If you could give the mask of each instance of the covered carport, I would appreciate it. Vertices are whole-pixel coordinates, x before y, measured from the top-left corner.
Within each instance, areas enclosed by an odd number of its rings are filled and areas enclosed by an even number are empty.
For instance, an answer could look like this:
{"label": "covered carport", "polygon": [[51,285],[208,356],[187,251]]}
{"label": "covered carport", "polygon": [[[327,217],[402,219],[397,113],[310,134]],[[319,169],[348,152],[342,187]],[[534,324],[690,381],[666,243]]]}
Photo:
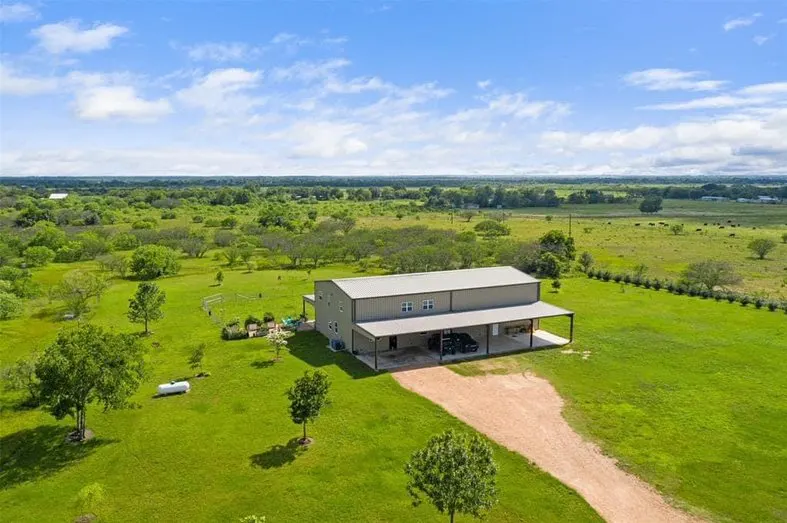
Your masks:
{"label": "covered carport", "polygon": [[[365,348],[354,351],[360,359],[376,370],[384,370],[406,366],[415,366],[508,353],[567,344],[573,341],[574,325],[574,312],[544,302],[538,301],[531,304],[400,318],[376,321],[359,322],[354,325],[353,346]],[[443,354],[442,346],[444,335],[449,332],[471,332],[481,348],[476,353]],[[566,315],[570,322],[570,338],[566,339],[538,328],[540,319]],[[426,348],[426,341],[433,333],[438,333],[441,346],[435,355]],[[391,338],[408,340],[407,344],[391,343]]]}

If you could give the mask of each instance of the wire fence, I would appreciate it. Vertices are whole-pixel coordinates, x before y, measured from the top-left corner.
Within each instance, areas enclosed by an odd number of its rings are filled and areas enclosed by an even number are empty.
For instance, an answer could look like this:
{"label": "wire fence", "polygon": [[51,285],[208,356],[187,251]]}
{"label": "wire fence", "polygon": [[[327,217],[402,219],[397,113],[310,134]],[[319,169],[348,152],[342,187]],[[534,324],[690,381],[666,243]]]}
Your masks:
{"label": "wire fence", "polygon": [[234,293],[230,294],[215,294],[201,298],[201,307],[211,321],[218,326],[225,326],[229,321],[237,318],[242,321],[243,317],[253,312],[259,308],[259,304],[263,299],[262,293],[255,295]]}

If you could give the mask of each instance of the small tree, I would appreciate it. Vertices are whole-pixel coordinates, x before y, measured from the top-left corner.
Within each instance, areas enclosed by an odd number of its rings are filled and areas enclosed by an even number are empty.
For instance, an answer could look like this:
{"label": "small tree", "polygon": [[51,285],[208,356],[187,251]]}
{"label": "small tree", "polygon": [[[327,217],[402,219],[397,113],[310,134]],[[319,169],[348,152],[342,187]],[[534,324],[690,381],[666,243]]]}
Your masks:
{"label": "small tree", "polygon": [[145,282],[139,285],[135,294],[129,301],[129,307],[128,316],[129,320],[135,323],[144,323],[144,332],[147,336],[149,332],[149,322],[163,318],[163,313],[160,308],[166,301],[166,295],[155,283]]}
{"label": "small tree", "polygon": [[223,250],[223,255],[227,261],[227,266],[231,269],[235,267],[239,261],[241,257],[241,251],[238,245],[232,245]]}
{"label": "small tree", "polygon": [[33,353],[30,357],[17,360],[12,366],[2,370],[2,379],[5,389],[11,391],[23,391],[27,393],[27,397],[23,403],[33,407],[40,405],[40,383],[35,373],[36,364],[38,357],[38,353]]}
{"label": "small tree", "polygon": [[555,292],[559,292],[560,288],[561,290],[562,285],[561,281],[558,279],[556,279],[552,281],[551,286],[554,291]]}
{"label": "small tree", "polygon": [[67,273],[63,278],[58,286],[54,290],[54,296],[63,300],[66,304],[70,312],[77,316],[81,315],[89,309],[90,300],[95,298],[97,302],[109,286],[105,278],[88,272],[78,270]]}
{"label": "small tree", "polygon": [[579,260],[579,264],[582,271],[586,273],[590,270],[594,263],[594,259],[590,253],[585,251],[580,255]]}
{"label": "small tree", "polygon": [[206,348],[205,343],[202,343],[196,347],[190,356],[188,361],[190,368],[194,371],[198,371],[197,377],[200,377],[204,375],[203,368],[203,364]]}
{"label": "small tree", "polygon": [[777,245],[775,241],[765,238],[760,238],[752,240],[748,245],[748,248],[760,259],[764,259],[769,253],[775,249]]}
{"label": "small tree", "polygon": [[647,273],[648,267],[644,264],[637,264],[634,268],[634,274],[635,278],[637,278],[641,280],[645,275]]}
{"label": "small tree", "polygon": [[674,224],[670,226],[670,230],[674,235],[678,235],[683,234],[685,228],[683,224]]}
{"label": "small tree", "polygon": [[433,436],[424,448],[415,452],[405,466],[405,471],[410,478],[407,489],[416,507],[422,502],[421,495],[425,496],[441,514],[448,514],[452,523],[456,513],[467,514],[479,518],[497,502],[496,484],[497,469],[490,446],[478,435],[467,436],[450,430],[440,435]]}
{"label": "small tree", "polygon": [[32,246],[25,249],[23,253],[23,257],[26,265],[30,267],[41,267],[45,266],[55,258],[55,252],[45,246],[42,245],[38,246]]}
{"label": "small tree", "polygon": [[712,260],[704,260],[706,261],[691,263],[683,272],[682,277],[682,281],[690,286],[700,286],[710,291],[718,287],[724,288],[729,285],[733,285],[741,281],[741,277],[736,273],[733,265],[727,262]]}
{"label": "small tree", "polygon": [[510,234],[510,227],[507,225],[496,220],[488,219],[480,222],[474,226],[474,230],[481,236],[487,239],[495,238],[502,236],[506,236]]}
{"label": "small tree", "polygon": [[223,272],[220,270],[216,273],[215,278],[215,280],[218,286],[222,285],[224,280],[224,276]]}
{"label": "small tree", "polygon": [[144,367],[143,348],[135,336],[126,334],[115,334],[93,325],[83,323],[74,328],[60,330],[56,339],[44,352],[36,365],[36,375],[40,381],[40,398],[57,420],[71,415],[76,421],[76,427],[71,436],[75,441],[84,441],[86,434],[86,411],[88,404],[95,402],[102,404],[105,410],[122,408],[128,405],[128,399],[137,390],[143,376]]}
{"label": "small tree", "polygon": [[786,232],[782,234],[781,238],[783,243],[787,243],[787,232]]}
{"label": "small tree", "polygon": [[17,296],[9,292],[0,291],[0,320],[12,319],[21,315],[23,311],[23,301]]}
{"label": "small tree", "polygon": [[303,425],[303,436],[299,443],[304,444],[308,443],[306,428],[308,422],[316,420],[322,408],[326,403],[330,383],[326,374],[320,371],[311,372],[305,371],[304,375],[296,380],[293,386],[287,391],[287,396],[290,401],[289,409],[291,418],[294,423]]}
{"label": "small tree", "polygon": [[293,336],[293,332],[283,329],[275,328],[270,330],[266,336],[268,342],[273,345],[276,353],[275,360],[280,360],[280,351],[288,345],[288,339]]}

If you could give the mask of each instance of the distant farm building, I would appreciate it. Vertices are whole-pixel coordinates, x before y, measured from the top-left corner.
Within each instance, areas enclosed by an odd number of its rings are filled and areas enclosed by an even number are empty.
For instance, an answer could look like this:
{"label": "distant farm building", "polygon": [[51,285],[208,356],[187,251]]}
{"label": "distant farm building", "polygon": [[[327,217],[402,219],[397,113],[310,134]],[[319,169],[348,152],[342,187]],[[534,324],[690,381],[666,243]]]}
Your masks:
{"label": "distant farm building", "polygon": [[68,193],[51,193],[48,198],[50,200],[62,200],[67,198],[68,197]]}
{"label": "distant farm building", "polygon": [[726,197],[712,196],[702,196],[701,199],[703,201],[726,201],[727,199]]}

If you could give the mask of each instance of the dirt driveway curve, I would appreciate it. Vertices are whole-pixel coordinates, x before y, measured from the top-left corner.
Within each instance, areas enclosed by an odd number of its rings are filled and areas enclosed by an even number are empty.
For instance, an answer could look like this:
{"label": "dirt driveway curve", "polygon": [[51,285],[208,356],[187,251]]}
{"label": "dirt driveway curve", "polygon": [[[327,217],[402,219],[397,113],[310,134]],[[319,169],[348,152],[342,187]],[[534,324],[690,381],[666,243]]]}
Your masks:
{"label": "dirt driveway curve", "polygon": [[641,480],[617,467],[615,460],[604,455],[596,445],[582,439],[562,417],[563,400],[548,381],[533,375],[516,374],[463,377],[444,367],[431,367],[395,373],[394,377],[402,386],[427,398],[505,447],[521,454],[577,492],[607,521],[616,523],[697,522],[702,521],[669,505],[657,491]]}

